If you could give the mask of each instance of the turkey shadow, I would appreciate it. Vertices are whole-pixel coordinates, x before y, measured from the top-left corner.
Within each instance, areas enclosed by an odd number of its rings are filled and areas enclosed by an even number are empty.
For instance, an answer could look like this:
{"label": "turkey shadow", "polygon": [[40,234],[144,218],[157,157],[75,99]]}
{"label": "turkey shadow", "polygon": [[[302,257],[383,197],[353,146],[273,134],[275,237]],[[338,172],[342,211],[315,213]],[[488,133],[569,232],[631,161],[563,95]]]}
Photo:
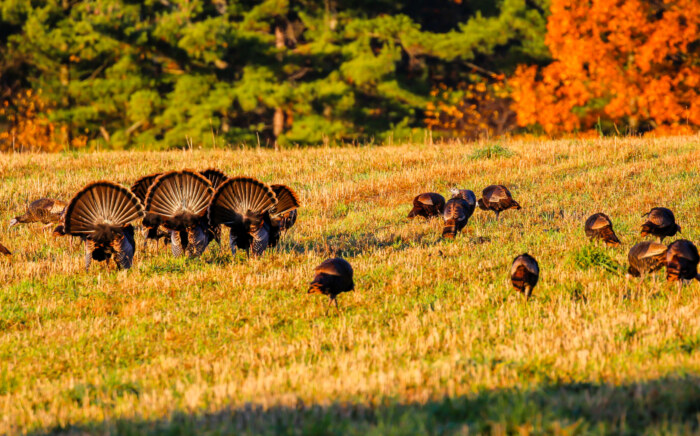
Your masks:
{"label": "turkey shadow", "polygon": [[700,377],[688,374],[617,385],[605,383],[565,383],[549,382],[529,389],[519,388],[485,390],[472,395],[439,398],[426,402],[402,402],[396,399],[388,399],[374,403],[354,402],[325,405],[298,403],[294,406],[277,406],[266,408],[251,404],[223,409],[208,413],[188,413],[177,411],[167,418],[156,420],[134,419],[112,419],[38,430],[28,434],[37,436],[54,434],[143,434],[148,435],[171,434],[184,435],[207,434],[318,434],[476,434],[551,433],[584,434],[594,432],[599,434],[684,433],[697,432],[700,409]]}

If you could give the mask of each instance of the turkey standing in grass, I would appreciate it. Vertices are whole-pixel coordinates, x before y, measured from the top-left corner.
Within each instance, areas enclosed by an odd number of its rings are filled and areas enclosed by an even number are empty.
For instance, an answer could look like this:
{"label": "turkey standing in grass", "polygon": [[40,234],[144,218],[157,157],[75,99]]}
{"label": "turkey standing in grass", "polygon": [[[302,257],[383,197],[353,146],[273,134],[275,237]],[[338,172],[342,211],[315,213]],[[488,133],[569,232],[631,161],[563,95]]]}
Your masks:
{"label": "turkey standing in grass", "polygon": [[62,201],[48,198],[43,198],[34,201],[29,204],[26,211],[23,215],[16,217],[10,221],[10,228],[21,223],[29,223],[40,222],[47,225],[60,222],[67,204]]}
{"label": "turkey standing in grass", "polygon": [[529,299],[539,279],[539,265],[535,258],[526,253],[524,253],[516,257],[513,262],[510,272],[511,281],[514,288],[525,295],[527,300]]}
{"label": "turkey standing in grass", "polygon": [[639,277],[658,270],[665,265],[667,246],[656,242],[646,241],[637,244],[631,248],[628,254],[628,259],[629,263],[628,274],[635,277]]}
{"label": "turkey standing in grass", "polygon": [[224,225],[230,228],[229,243],[231,250],[234,256],[238,248],[251,252],[255,256],[261,255],[269,245],[270,241],[271,226],[270,217],[279,214],[283,214],[292,209],[276,209],[278,202],[276,195],[270,186],[253,178],[241,177],[234,177],[222,183],[214,194],[209,207],[209,223],[213,227]]}
{"label": "turkey standing in grass", "polygon": [[[160,229],[161,222],[159,216],[151,213],[147,213],[142,222],[144,241],[144,249],[146,249],[149,240],[155,240],[157,245],[158,241],[162,239],[167,242],[170,234]],[[155,173],[140,178],[134,183],[130,189],[136,196],[143,205],[145,205],[146,197],[149,189],[153,182],[163,173]]]}
{"label": "turkey standing in grass", "polygon": [[612,223],[609,217],[603,213],[596,213],[588,218],[585,223],[585,235],[591,239],[602,239],[607,245],[614,246],[620,246],[620,241],[614,232]]}
{"label": "turkey standing in grass", "polygon": [[11,251],[1,244],[0,245],[0,254],[3,254],[9,256],[12,254]]}
{"label": "turkey standing in grass", "polygon": [[480,209],[494,211],[496,215],[496,220],[498,221],[500,213],[505,210],[512,209],[520,210],[521,207],[518,202],[513,199],[511,194],[505,186],[501,185],[491,185],[482,190],[482,198],[478,200],[478,205]]}
{"label": "turkey standing in grass", "polygon": [[642,217],[647,217],[647,221],[642,225],[641,236],[644,237],[650,234],[655,236],[658,238],[658,242],[661,243],[666,236],[672,237],[681,231],[681,227],[676,223],[674,215],[672,211],[666,208],[658,207],[654,207],[646,214],[642,215]]}
{"label": "turkey standing in grass", "polygon": [[106,181],[98,181],[88,185],[75,195],[66,208],[63,233],[79,237],[85,241],[85,267],[88,271],[91,260],[102,261],[108,261],[113,256],[118,268],[127,269],[131,267],[135,250],[134,231],[131,222],[144,216],[143,208],[140,202],[132,192],[118,184]]}
{"label": "turkey standing in grass", "polygon": [[427,219],[432,217],[439,216],[443,213],[445,205],[445,199],[442,195],[435,193],[424,193],[415,197],[413,201],[413,209],[408,213],[408,218],[411,219],[417,216],[421,216]]}
{"label": "turkey standing in grass", "polygon": [[336,298],[340,293],[354,291],[353,272],[352,266],[345,260],[341,258],[332,258],[326,260],[316,267],[315,271],[315,275],[307,294],[321,294],[330,296],[329,307],[334,301],[338,311],[338,304]]}
{"label": "turkey standing in grass", "polygon": [[690,281],[694,279],[700,280],[700,276],[698,276],[697,268],[700,261],[700,256],[696,247],[691,241],[685,240],[676,240],[668,246],[666,254],[666,276],[668,281],[676,281],[680,280],[684,282]]}
{"label": "turkey standing in grass", "polygon": [[163,174],[154,181],[149,190],[146,199],[146,212],[156,216],[161,224],[170,234],[172,252],[174,256],[180,256],[185,252],[191,257],[198,257],[203,253],[212,239],[218,239],[215,231],[209,227],[206,215],[208,206],[213,194],[211,183],[203,176],[197,172],[190,170],[182,170]]}
{"label": "turkey standing in grass", "polygon": [[444,226],[442,234],[443,238],[454,238],[466,225],[470,216],[474,209],[474,205],[470,207],[469,203],[459,196],[451,199],[446,203],[443,214]]}
{"label": "turkey standing in grass", "polygon": [[286,232],[289,228],[293,226],[296,221],[297,215],[297,210],[300,205],[297,194],[292,189],[284,185],[275,184],[277,185],[271,185],[271,189],[276,193],[277,203],[273,210],[268,213],[268,220],[270,227],[270,246],[276,246],[282,234]]}
{"label": "turkey standing in grass", "polygon": [[451,198],[460,198],[464,200],[469,205],[469,209],[467,211],[467,220],[471,217],[475,209],[477,204],[477,200],[474,192],[470,190],[466,189],[462,189],[452,188],[449,193],[453,194]]}

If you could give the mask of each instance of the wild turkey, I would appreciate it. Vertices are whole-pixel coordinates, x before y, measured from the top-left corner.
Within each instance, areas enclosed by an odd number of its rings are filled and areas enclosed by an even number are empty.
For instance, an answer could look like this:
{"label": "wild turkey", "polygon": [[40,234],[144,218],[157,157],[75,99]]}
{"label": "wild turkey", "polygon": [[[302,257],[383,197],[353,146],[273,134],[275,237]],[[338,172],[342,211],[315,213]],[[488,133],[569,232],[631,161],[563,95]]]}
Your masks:
{"label": "wild turkey", "polygon": [[223,224],[230,228],[229,245],[234,256],[238,248],[251,251],[253,255],[259,255],[263,253],[270,242],[270,236],[271,228],[270,217],[278,213],[283,213],[288,210],[275,210],[278,200],[272,188],[266,184],[253,178],[241,177],[234,177],[222,183],[214,194],[209,207],[209,223],[213,228]]}
{"label": "wild turkey", "polygon": [[329,307],[334,301],[338,311],[338,304],[336,298],[340,293],[354,291],[353,272],[353,268],[347,261],[341,258],[332,258],[326,260],[315,268],[315,275],[307,294],[321,294],[330,296]]}
{"label": "wild turkey", "polygon": [[666,276],[668,281],[676,281],[680,280],[685,281],[696,279],[700,280],[697,270],[698,264],[700,261],[700,256],[696,247],[691,241],[681,239],[675,241],[669,245],[666,254]]}
{"label": "wild turkey", "polygon": [[12,254],[11,251],[4,246],[0,243],[0,254],[6,255],[9,256]]}
{"label": "wild turkey", "polygon": [[98,181],[88,185],[75,195],[66,208],[64,223],[64,234],[81,237],[85,244],[85,267],[88,271],[91,260],[106,261],[113,257],[119,268],[127,269],[131,267],[135,250],[134,231],[131,222],[144,216],[143,208],[137,197],[129,190],[115,183],[106,181]]}
{"label": "wild turkey", "polygon": [[666,236],[672,237],[681,231],[681,227],[676,223],[674,215],[672,211],[666,208],[659,207],[655,207],[641,217],[647,217],[647,221],[642,225],[641,236],[644,237],[650,234],[655,236],[658,238],[658,242],[661,243]]}
{"label": "wild turkey", "polygon": [[614,231],[612,222],[606,214],[602,213],[597,213],[590,216],[585,223],[585,234],[590,240],[597,239],[603,240],[607,245],[614,246],[620,246],[620,241]]}
{"label": "wild turkey", "polygon": [[446,204],[443,212],[444,226],[442,234],[443,238],[454,238],[466,225],[470,216],[469,211],[473,213],[474,207],[469,205],[462,197],[451,198]]}
{"label": "wild turkey", "polygon": [[[157,245],[158,240],[169,238],[169,233],[159,229],[160,224],[160,220],[158,216],[151,213],[147,213],[142,222],[144,241],[144,249],[146,248],[149,240],[155,240]],[[143,205],[145,206],[146,196],[150,187],[153,183],[162,173],[154,173],[140,178],[136,180],[130,189],[136,196]]]}
{"label": "wild turkey", "polygon": [[214,168],[210,168],[200,172],[200,174],[207,178],[211,182],[213,190],[216,190],[224,181],[228,180],[228,176],[225,175],[221,170]]}
{"label": "wild turkey", "polygon": [[413,209],[408,213],[408,218],[412,219],[417,216],[421,216],[427,219],[432,217],[439,216],[444,212],[445,203],[445,199],[442,195],[435,193],[424,193],[415,197],[413,201]]}
{"label": "wild turkey", "polygon": [[45,198],[41,198],[30,203],[27,207],[26,211],[23,215],[16,217],[10,221],[10,228],[21,223],[29,223],[40,222],[47,225],[60,222],[66,207],[66,203],[60,200]]}
{"label": "wild turkey", "polygon": [[532,293],[534,288],[538,282],[539,276],[539,265],[535,258],[527,253],[525,253],[516,257],[513,262],[510,272],[511,280],[513,287],[518,291],[522,293],[529,299]]}
{"label": "wild turkey", "polygon": [[271,189],[275,192],[277,203],[273,210],[268,213],[268,219],[271,230],[269,244],[273,247],[277,245],[282,233],[286,232],[289,228],[293,226],[296,221],[297,215],[297,210],[300,205],[297,195],[292,189],[284,185],[271,185]]}
{"label": "wild turkey", "polygon": [[655,271],[665,266],[667,246],[656,242],[646,241],[637,244],[632,247],[628,254],[628,261],[629,263],[628,274],[635,277],[639,277]]}
{"label": "wild turkey", "polygon": [[482,198],[478,200],[478,205],[480,209],[494,211],[496,215],[496,220],[498,221],[500,213],[505,210],[512,209],[520,210],[521,207],[518,202],[513,199],[511,194],[505,186],[501,185],[491,185],[482,190]]}
{"label": "wild turkey", "polygon": [[188,170],[167,172],[158,177],[150,187],[146,197],[146,213],[157,218],[157,222],[165,228],[170,234],[172,252],[174,256],[180,256],[186,252],[190,258],[200,256],[205,250],[212,239],[219,239],[214,229],[209,227],[206,216],[208,205],[213,195],[213,191],[210,181],[196,171]]}

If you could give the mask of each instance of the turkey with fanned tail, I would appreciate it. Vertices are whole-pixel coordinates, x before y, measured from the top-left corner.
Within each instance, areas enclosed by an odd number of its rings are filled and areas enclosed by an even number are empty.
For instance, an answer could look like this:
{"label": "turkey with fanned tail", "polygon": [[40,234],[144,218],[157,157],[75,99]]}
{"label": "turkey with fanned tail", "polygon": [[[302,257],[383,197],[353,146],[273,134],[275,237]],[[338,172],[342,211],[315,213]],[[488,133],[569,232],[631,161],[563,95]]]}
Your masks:
{"label": "turkey with fanned tail", "polygon": [[213,194],[210,181],[196,171],[188,170],[182,170],[165,173],[158,177],[151,186],[146,197],[146,213],[156,216],[160,223],[170,234],[172,252],[174,256],[180,256],[185,253],[190,257],[200,256],[205,250],[212,239],[218,239],[218,235],[209,225],[206,216],[208,206]]}
{"label": "turkey with fanned tail", "polygon": [[[169,233],[160,229],[160,224],[161,224],[159,216],[152,213],[147,213],[142,222],[144,241],[143,245],[145,249],[149,240],[155,240],[157,245],[158,241],[162,239],[166,241],[169,239]],[[149,188],[153,183],[162,173],[155,173],[140,178],[136,180],[130,189],[144,206]]]}
{"label": "turkey with fanned tail", "polygon": [[300,204],[297,194],[292,189],[285,185],[275,184],[270,187],[275,193],[277,199],[277,203],[273,209],[268,213],[268,220],[270,227],[270,239],[269,243],[271,247],[276,246],[282,234],[295,224],[297,217],[297,210]]}
{"label": "turkey with fanned tail", "polygon": [[276,195],[272,188],[266,184],[256,179],[245,177],[234,177],[221,184],[214,194],[209,207],[209,225],[214,226],[225,225],[230,228],[229,242],[232,253],[236,253],[237,248],[252,252],[253,255],[259,255],[263,253],[270,242],[271,225],[270,220],[271,214],[283,212],[275,209],[278,203]]}
{"label": "turkey with fanned tail", "polygon": [[130,223],[144,216],[143,208],[137,197],[129,190],[116,183],[105,181],[98,181],[88,185],[75,195],[66,208],[63,230],[65,234],[80,237],[85,243],[85,267],[87,271],[92,260],[101,261],[107,261],[113,257],[119,268],[127,269],[131,267],[135,250],[134,232],[133,227]]}

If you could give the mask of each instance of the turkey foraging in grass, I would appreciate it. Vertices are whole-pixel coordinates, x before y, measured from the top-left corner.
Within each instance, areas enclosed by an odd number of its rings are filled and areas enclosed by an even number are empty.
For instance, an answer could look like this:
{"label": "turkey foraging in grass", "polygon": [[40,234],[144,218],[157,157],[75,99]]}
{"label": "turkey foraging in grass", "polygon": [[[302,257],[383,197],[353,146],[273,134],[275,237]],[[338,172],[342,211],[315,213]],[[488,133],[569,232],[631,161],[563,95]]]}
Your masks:
{"label": "turkey foraging in grass", "polygon": [[102,261],[107,261],[113,256],[116,263],[119,268],[127,269],[131,267],[135,250],[134,231],[131,222],[144,216],[143,208],[136,196],[129,190],[115,183],[106,181],[98,181],[88,185],[75,195],[66,208],[63,233],[80,237],[85,242],[85,267],[88,271],[91,260]]}
{"label": "turkey foraging in grass", "polygon": [[435,193],[424,193],[417,196],[413,199],[413,208],[407,216],[410,220],[417,216],[421,216],[427,219],[428,218],[439,216],[443,213],[445,205],[445,199],[442,195]]}
{"label": "turkey foraging in grass", "polygon": [[642,225],[641,236],[644,237],[650,234],[655,236],[658,238],[658,242],[661,243],[665,237],[672,237],[681,231],[681,227],[676,223],[674,215],[672,211],[666,208],[660,207],[655,207],[641,217],[647,217],[647,221]]}
{"label": "turkey foraging in grass", "polygon": [[454,238],[467,224],[469,218],[475,207],[469,205],[465,200],[460,197],[451,198],[446,204],[443,213],[444,225],[442,234],[443,238]]}
{"label": "turkey foraging in grass", "polygon": [[668,281],[681,281],[686,282],[695,279],[700,280],[697,269],[700,258],[696,246],[690,241],[681,239],[673,242],[668,247],[665,260],[667,269],[666,276]]}
{"label": "turkey foraging in grass", "polygon": [[66,207],[66,203],[60,200],[45,198],[41,198],[30,203],[27,207],[26,211],[23,215],[13,218],[10,222],[10,228],[21,223],[29,223],[40,222],[47,225],[60,222]]}
{"label": "turkey foraging in grass", "polygon": [[527,253],[525,253],[516,257],[513,262],[510,272],[511,281],[514,288],[525,295],[526,299],[529,299],[539,279],[539,265],[535,258]]}
{"label": "turkey foraging in grass", "polygon": [[334,301],[337,311],[338,307],[337,297],[340,293],[354,291],[353,272],[353,268],[347,261],[341,258],[332,258],[326,260],[315,268],[315,275],[307,294],[321,294],[330,296],[329,307]]}
{"label": "turkey foraging in grass", "polygon": [[215,229],[210,228],[206,215],[208,206],[213,194],[211,183],[203,176],[197,172],[190,170],[182,170],[163,174],[156,179],[150,187],[146,197],[146,212],[158,218],[159,222],[170,234],[172,252],[174,256],[180,256],[185,253],[190,257],[198,257],[203,253],[212,239],[219,239]]}
{"label": "turkey foraging in grass", "polygon": [[633,246],[628,253],[628,261],[629,263],[628,274],[635,277],[639,277],[656,271],[662,268],[665,264],[667,247],[664,245],[656,242],[644,241]]}
{"label": "turkey foraging in grass", "polygon": [[590,240],[597,239],[603,240],[608,246],[620,246],[620,241],[614,231],[612,222],[606,214],[602,213],[597,213],[590,216],[585,223],[585,234]]}
{"label": "turkey foraging in grass", "polygon": [[209,207],[209,224],[213,227],[217,227],[223,224],[230,228],[229,243],[231,250],[234,256],[238,248],[245,250],[256,256],[261,255],[269,245],[271,228],[270,218],[271,214],[284,213],[289,210],[275,210],[278,202],[276,195],[270,186],[256,179],[244,177],[235,177],[223,182],[214,194]]}
{"label": "turkey foraging in grass", "polygon": [[505,210],[512,209],[518,210],[522,208],[519,203],[513,199],[511,194],[505,186],[501,185],[491,185],[482,190],[482,198],[478,200],[478,205],[480,209],[493,211],[496,215],[496,220],[498,221],[500,213]]}

